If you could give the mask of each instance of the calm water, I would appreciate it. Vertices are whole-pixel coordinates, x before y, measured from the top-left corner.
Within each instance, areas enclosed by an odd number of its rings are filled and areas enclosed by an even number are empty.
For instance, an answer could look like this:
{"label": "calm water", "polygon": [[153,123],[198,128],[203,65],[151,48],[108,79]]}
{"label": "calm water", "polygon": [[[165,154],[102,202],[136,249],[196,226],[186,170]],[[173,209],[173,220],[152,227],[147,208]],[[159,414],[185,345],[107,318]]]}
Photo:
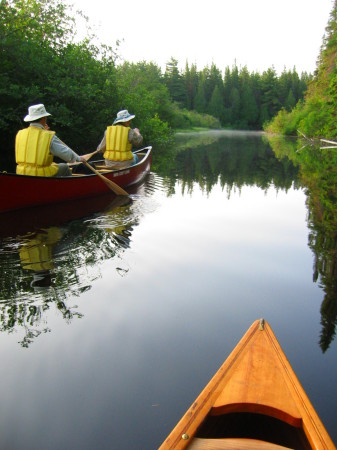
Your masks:
{"label": "calm water", "polygon": [[0,408],[0,449],[156,449],[228,355],[254,320],[263,317],[270,323],[295,371],[333,439],[337,443],[337,347],[335,337],[336,311],[335,278],[317,264],[321,257],[318,245],[324,238],[309,207],[309,192],[300,182],[297,169],[286,159],[278,160],[262,135],[226,132],[219,134],[212,132],[178,137],[177,146],[170,151],[154,154],[153,169],[146,183],[132,193],[132,201],[124,204],[109,196],[69,205],[8,215],[1,218],[0,264],[1,273],[0,314],[0,378],[2,386]]}

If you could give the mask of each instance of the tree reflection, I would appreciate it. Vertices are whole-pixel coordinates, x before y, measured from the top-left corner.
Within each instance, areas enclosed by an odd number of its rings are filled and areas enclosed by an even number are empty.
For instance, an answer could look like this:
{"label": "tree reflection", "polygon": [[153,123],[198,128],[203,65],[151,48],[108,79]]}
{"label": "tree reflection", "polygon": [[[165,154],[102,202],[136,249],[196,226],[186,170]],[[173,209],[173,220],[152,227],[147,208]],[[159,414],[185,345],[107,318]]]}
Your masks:
{"label": "tree reflection", "polygon": [[[278,137],[263,137],[258,133],[220,133],[178,135],[176,146],[156,155],[152,168],[162,180],[161,187],[169,197],[178,188],[189,195],[197,185],[207,194],[219,183],[228,196],[245,186],[257,186],[266,191],[271,187],[281,190],[306,187],[307,197],[309,240],[308,244],[315,256],[313,278],[325,292],[321,307],[322,329],[320,343],[323,353],[328,349],[336,333],[337,311],[336,261],[337,245],[336,181],[337,153],[323,153],[311,148],[300,149],[303,143]],[[141,212],[133,208],[133,204],[112,204],[106,205],[96,198],[93,206],[89,204],[87,217],[83,219],[83,204],[78,205],[82,219],[68,217],[66,222],[57,223],[61,212],[54,207],[46,213],[42,208],[43,218],[53,216],[52,224],[42,226],[34,221],[34,226],[24,232],[14,232],[14,228],[27,221],[27,212],[23,218],[12,216],[10,233],[4,238],[0,246],[0,269],[2,273],[0,284],[0,331],[11,333],[19,328],[25,333],[20,345],[27,346],[40,334],[50,332],[45,317],[53,308],[67,322],[83,317],[76,307],[70,305],[69,300],[80,295],[90,289],[94,280],[100,277],[100,263],[108,259],[116,258],[130,246],[130,240],[133,229],[137,225]],[[77,208],[77,204],[66,207],[62,204],[61,211],[67,210],[72,213]],[[127,276],[127,271],[117,266],[116,271],[120,276]]]}
{"label": "tree reflection", "polygon": [[244,186],[256,186],[266,190],[272,185],[278,189],[286,190],[294,185],[298,185],[297,168],[288,158],[278,159],[269,145],[261,139],[261,134],[252,132],[248,134],[232,132],[218,134],[214,131],[211,135],[212,139],[206,134],[204,139],[200,138],[198,142],[194,134],[178,135],[175,152],[169,152],[161,156],[160,160],[155,161],[154,166],[157,173],[165,178],[168,195],[172,195],[176,188],[176,180],[180,181],[183,192],[192,193],[195,183],[205,192],[210,193],[213,187],[220,182],[223,189],[227,192],[229,198],[233,190],[240,189]]}
{"label": "tree reflection", "polygon": [[165,178],[168,196],[173,194],[179,181],[183,192],[191,193],[195,185],[200,186],[204,192],[209,193],[219,180],[229,199],[232,192],[245,186],[257,186],[267,191],[270,186],[286,191],[291,187],[299,188],[303,186],[307,189],[307,199],[309,235],[308,244],[315,256],[313,280],[318,283],[325,293],[321,308],[321,320],[322,328],[319,345],[324,353],[328,349],[336,333],[337,315],[337,196],[336,182],[337,176],[337,152],[333,149],[328,152],[312,147],[303,147],[303,142],[293,139],[276,136],[263,135],[262,140],[260,133],[243,133],[230,131],[218,133],[215,131],[210,133],[181,134],[177,136],[176,150],[162,156],[156,163],[156,172]]}
{"label": "tree reflection", "polygon": [[337,189],[336,185],[337,173],[337,153],[334,149],[328,150],[322,150],[313,146],[303,147],[303,142],[290,141],[280,137],[274,137],[268,139],[278,157],[283,160],[287,155],[300,169],[299,174],[300,179],[307,191],[308,224],[309,232],[308,244],[314,255],[313,281],[318,283],[325,294],[321,306],[321,319],[322,329],[320,339],[320,346],[323,352],[328,349],[336,334],[337,316]]}
{"label": "tree reflection", "polygon": [[2,241],[0,256],[0,267],[2,274],[0,285],[0,331],[8,333],[21,332],[24,336],[19,342],[23,347],[27,347],[40,335],[51,331],[47,324],[47,314],[53,312],[61,315],[64,320],[69,323],[75,318],[79,319],[84,316],[77,310],[77,306],[69,306],[70,299],[78,296],[91,288],[92,281],[100,277],[99,263],[107,259],[113,258],[130,245],[130,238],[133,226],[137,224],[137,219],[133,216],[129,200],[121,197],[116,200],[106,212],[90,216],[86,219],[74,220],[60,227],[52,226],[28,232],[22,235],[6,236]]}

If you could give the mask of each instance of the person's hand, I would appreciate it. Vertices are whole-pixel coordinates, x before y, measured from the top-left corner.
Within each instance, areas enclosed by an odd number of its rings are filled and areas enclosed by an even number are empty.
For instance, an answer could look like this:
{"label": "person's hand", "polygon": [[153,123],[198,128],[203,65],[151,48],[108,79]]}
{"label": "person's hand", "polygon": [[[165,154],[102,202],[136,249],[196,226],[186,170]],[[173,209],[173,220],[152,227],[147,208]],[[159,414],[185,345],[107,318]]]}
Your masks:
{"label": "person's hand", "polygon": [[90,153],[79,156],[81,157],[81,161],[83,162],[83,158],[87,161],[93,156],[98,153],[103,151],[100,149],[96,149],[95,151]]}
{"label": "person's hand", "polygon": [[80,161],[83,163],[87,161],[87,160],[86,156],[88,155],[84,155],[80,156]]}
{"label": "person's hand", "polygon": [[140,132],[138,128],[134,128],[134,131],[138,134],[140,134]]}

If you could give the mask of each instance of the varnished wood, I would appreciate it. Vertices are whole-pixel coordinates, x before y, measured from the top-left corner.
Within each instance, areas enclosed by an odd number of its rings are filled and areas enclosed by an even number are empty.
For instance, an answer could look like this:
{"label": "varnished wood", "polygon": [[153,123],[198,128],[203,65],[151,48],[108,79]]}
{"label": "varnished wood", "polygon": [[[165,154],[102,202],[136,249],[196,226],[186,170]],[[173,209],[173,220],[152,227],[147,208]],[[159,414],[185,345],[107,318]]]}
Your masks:
{"label": "varnished wood", "polygon": [[195,438],[192,442],[188,449],[189,450],[292,450],[287,447],[281,446],[267,442],[254,439],[241,439],[235,438],[229,439],[207,439]]}
{"label": "varnished wood", "polygon": [[276,346],[276,340],[271,334],[267,327],[263,332],[256,332],[252,333],[243,350],[237,354],[232,363],[231,369],[222,379],[222,390],[212,406],[211,415],[218,415],[230,412],[251,412],[265,414],[284,421],[299,428],[302,422],[302,416],[298,408],[295,394],[291,388],[292,384],[287,383],[287,369],[284,358],[281,358],[280,350]]}
{"label": "varnished wood", "polygon": [[98,170],[107,170],[112,171],[116,169],[112,166],[109,166],[109,168],[104,164],[95,164],[95,168]]}
{"label": "varnished wood", "polygon": [[88,169],[95,173],[109,188],[109,189],[113,191],[116,195],[129,196],[128,192],[127,192],[122,188],[114,182],[105,177],[98,171],[85,161],[83,161],[84,165],[86,165]]}
{"label": "varnished wood", "polygon": [[312,449],[319,450],[337,450],[323,425],[289,363],[268,323],[264,323],[263,330],[260,326],[260,321],[255,321],[206,387],[191,406],[160,448],[159,450],[192,448],[193,438],[207,416],[225,415],[233,412],[238,413],[250,413],[263,414],[280,420],[298,428],[302,428]]}

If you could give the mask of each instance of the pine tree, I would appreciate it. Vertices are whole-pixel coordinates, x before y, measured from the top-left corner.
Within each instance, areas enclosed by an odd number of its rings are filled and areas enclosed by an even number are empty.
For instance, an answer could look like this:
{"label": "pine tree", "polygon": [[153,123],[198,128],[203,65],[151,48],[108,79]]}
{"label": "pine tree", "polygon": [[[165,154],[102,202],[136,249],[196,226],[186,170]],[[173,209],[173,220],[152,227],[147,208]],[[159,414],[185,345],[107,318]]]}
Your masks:
{"label": "pine tree", "polygon": [[262,123],[268,121],[275,116],[277,112],[281,109],[281,105],[278,96],[278,89],[276,72],[274,68],[269,68],[267,71],[263,72],[261,80],[261,89],[262,93],[261,100],[261,119]]}
{"label": "pine tree", "polygon": [[200,80],[198,85],[196,94],[194,100],[195,110],[200,113],[205,113],[206,111],[206,105],[207,105],[206,101],[205,92],[205,88],[204,83]]}
{"label": "pine tree", "polygon": [[248,128],[252,128],[257,126],[259,112],[256,100],[254,94],[252,83],[247,67],[244,67],[241,71],[239,76],[240,80],[241,100],[240,109],[240,119],[241,127]]}
{"label": "pine tree", "polygon": [[223,98],[220,92],[220,88],[217,84],[214,88],[210,101],[208,105],[207,112],[214,117],[221,119],[223,115],[224,106],[223,105]]}
{"label": "pine tree", "polygon": [[179,71],[178,66],[178,62],[175,58],[171,57],[171,60],[166,64],[166,68],[164,76],[164,82],[168,89],[171,96],[172,100],[179,103],[183,106],[185,106],[187,102],[186,90],[185,88],[183,79]]}
{"label": "pine tree", "polygon": [[182,75],[183,80],[184,82],[186,93],[186,108],[190,110],[194,110],[194,99],[197,91],[198,81],[198,75],[197,68],[195,64],[191,64],[193,65],[189,69],[188,62],[186,62],[185,71]]}

